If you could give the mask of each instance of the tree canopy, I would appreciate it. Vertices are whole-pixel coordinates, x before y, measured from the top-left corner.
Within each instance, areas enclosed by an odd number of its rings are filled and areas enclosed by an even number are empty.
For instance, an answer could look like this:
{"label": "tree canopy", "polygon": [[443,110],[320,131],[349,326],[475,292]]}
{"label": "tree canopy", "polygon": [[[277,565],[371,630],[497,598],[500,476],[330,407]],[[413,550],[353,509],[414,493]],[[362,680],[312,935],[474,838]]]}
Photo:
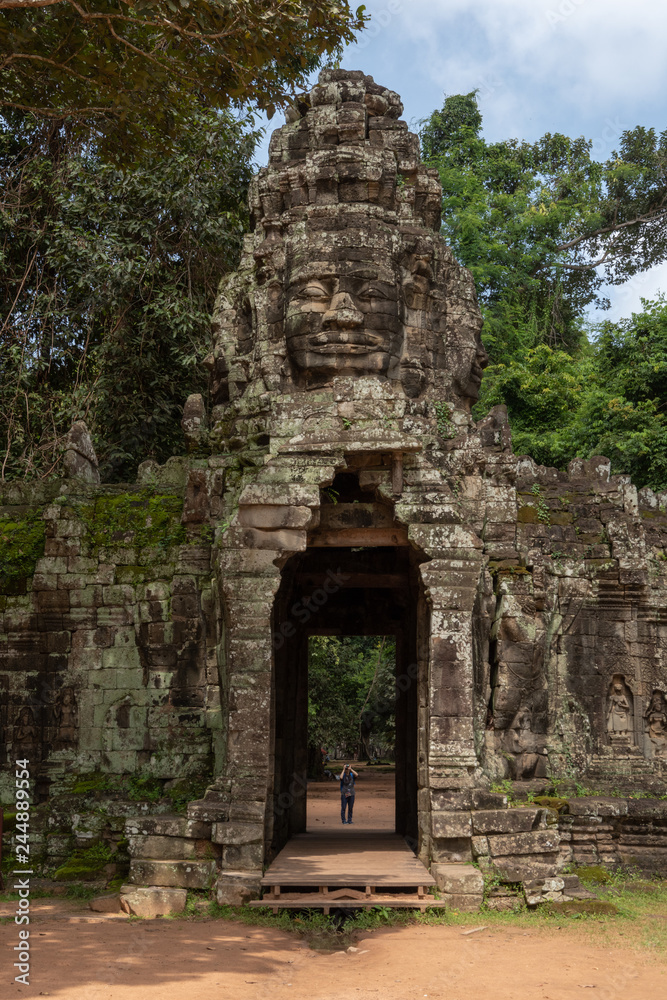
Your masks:
{"label": "tree canopy", "polygon": [[667,133],[638,126],[619,135],[618,147],[604,163],[592,158],[592,141],[550,133],[533,143],[512,139],[489,144],[482,136],[482,118],[474,93],[452,96],[422,124],[422,155],[439,170],[443,188],[443,233],[458,259],[472,271],[485,323],[482,336],[490,356],[475,414],[482,417],[492,405],[507,404],[515,452],[529,454],[540,463],[563,468],[573,457],[603,454],[611,459],[613,473],[629,473],[637,485],[667,490],[667,304],[664,298],[644,302],[642,311],[619,323],[589,324],[587,308],[608,306],[604,285],[619,284],[667,259]]}
{"label": "tree canopy", "polygon": [[105,160],[86,144],[57,142],[55,157],[44,156],[41,132],[29,129],[0,132],[0,173],[5,181],[0,216],[0,296],[7,305],[0,326],[0,421],[6,434],[0,462],[3,479],[41,477],[58,470],[63,437],[75,419],[85,419],[90,427],[106,481],[134,481],[137,465],[147,457],[162,461],[184,450],[179,418],[188,393],[205,390],[207,378],[201,363],[208,349],[211,310],[220,276],[235,266],[247,220],[246,196],[256,135],[247,121],[205,110],[183,121],[169,151],[147,153],[132,165],[118,166]]}
{"label": "tree canopy", "polygon": [[606,455],[612,462],[612,472],[631,474],[635,486],[667,491],[667,300],[663,296],[655,301],[644,300],[644,310],[619,323],[603,322],[597,331],[597,340],[572,354],[541,344],[534,348],[522,348],[486,372],[482,410],[499,403],[507,404],[515,452],[529,454],[539,463],[563,468],[575,456]]}
{"label": "tree canopy", "polygon": [[386,752],[394,747],[395,675],[395,639],[388,637],[351,636],[344,637],[313,636],[309,642],[309,681],[308,738],[311,746],[333,750],[339,745],[350,753],[357,749],[361,757],[368,755],[374,745],[380,744]]}
{"label": "tree canopy", "polygon": [[197,108],[255,104],[272,114],[326,57],[335,57],[365,24],[364,6],[355,10],[344,0],[99,0],[0,0],[0,111],[10,118],[19,113],[59,121],[68,118],[71,124],[92,130],[106,142],[107,153],[132,151],[138,144],[150,145],[177,132],[179,118]]}
{"label": "tree canopy", "polygon": [[667,259],[667,134],[640,126],[622,133],[617,150],[602,164],[591,157],[592,141],[548,133],[534,143],[512,139],[488,144],[481,134],[482,120],[474,93],[447,97],[443,107],[422,124],[423,156],[439,170],[443,187],[443,232],[458,259],[473,273],[485,320],[484,340],[492,360],[504,360],[507,352],[544,343],[554,347],[574,348],[582,342],[585,309],[593,304],[605,306],[604,283],[619,284]]}

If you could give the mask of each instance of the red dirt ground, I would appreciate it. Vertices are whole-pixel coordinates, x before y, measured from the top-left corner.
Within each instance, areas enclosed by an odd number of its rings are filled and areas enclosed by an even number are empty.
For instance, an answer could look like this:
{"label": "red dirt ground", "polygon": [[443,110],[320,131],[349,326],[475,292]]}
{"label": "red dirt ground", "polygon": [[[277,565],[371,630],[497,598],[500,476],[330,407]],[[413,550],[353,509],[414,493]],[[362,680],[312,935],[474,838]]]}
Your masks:
{"label": "red dirt ground", "polygon": [[[30,935],[32,960],[30,987],[14,983],[12,964],[18,929],[12,922],[0,925],[0,993],[3,998],[46,996],[67,1000],[251,1000],[267,997],[281,1000],[472,1000],[481,997],[497,1000],[587,1000],[655,1000],[667,996],[667,957],[628,946],[628,926],[588,928],[573,923],[538,927],[493,924],[470,934],[472,928],[485,926],[484,914],[468,925],[395,927],[362,936],[355,953],[316,953],[295,936],[278,930],[219,920],[178,920],[130,921],[127,917],[94,915],[83,904],[60,899],[34,899]],[[358,785],[355,812],[357,829],[393,829],[393,802],[387,794],[387,777],[365,777]],[[338,784],[331,782],[309,788],[309,829],[335,827],[340,831]],[[0,915],[12,918],[16,904],[0,902]]]}

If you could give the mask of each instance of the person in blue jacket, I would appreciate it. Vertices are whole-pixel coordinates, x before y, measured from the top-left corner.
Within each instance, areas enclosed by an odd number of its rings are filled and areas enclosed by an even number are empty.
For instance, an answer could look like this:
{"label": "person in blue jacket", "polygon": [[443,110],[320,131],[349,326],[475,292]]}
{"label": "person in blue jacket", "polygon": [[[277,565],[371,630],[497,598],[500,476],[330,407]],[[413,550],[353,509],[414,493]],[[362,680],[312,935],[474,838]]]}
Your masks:
{"label": "person in blue jacket", "polygon": [[350,764],[345,764],[340,776],[341,808],[341,820],[343,824],[352,824],[352,819],[355,796],[355,780],[358,775],[352,768]]}

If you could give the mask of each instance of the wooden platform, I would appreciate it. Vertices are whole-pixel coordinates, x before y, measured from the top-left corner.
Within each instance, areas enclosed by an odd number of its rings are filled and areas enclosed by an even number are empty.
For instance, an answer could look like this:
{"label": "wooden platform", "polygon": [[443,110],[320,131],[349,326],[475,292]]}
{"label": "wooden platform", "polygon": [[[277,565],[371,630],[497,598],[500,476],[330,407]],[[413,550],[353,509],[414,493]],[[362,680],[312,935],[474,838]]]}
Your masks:
{"label": "wooden platform", "polygon": [[327,913],[333,907],[351,908],[381,906],[427,909],[426,907],[445,905],[427,894],[427,889],[435,885],[435,880],[398,834],[392,833],[359,833],[345,829],[338,833],[327,832],[300,834],[291,839],[272,863],[262,880],[264,899],[251,902],[250,906],[270,906],[275,912],[283,908],[318,908]]}

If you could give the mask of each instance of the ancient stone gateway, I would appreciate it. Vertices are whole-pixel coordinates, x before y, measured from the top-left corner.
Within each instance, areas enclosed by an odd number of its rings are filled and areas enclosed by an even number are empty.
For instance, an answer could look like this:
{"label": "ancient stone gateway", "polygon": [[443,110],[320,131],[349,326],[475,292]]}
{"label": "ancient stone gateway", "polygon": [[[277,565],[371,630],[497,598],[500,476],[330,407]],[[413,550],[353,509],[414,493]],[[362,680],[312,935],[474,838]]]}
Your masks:
{"label": "ancient stone gateway", "polygon": [[[189,397],[182,418],[189,456],[141,466],[138,486],[101,486],[85,425],[73,429],[65,482],[2,491],[2,516],[19,518],[35,510],[46,527],[45,554],[2,597],[6,641],[0,649],[1,720],[12,754],[18,747],[34,760],[45,811],[41,834],[50,857],[63,856],[70,814],[77,844],[92,836],[129,839],[134,886],[203,887],[215,880],[221,902],[258,896],[262,867],[305,823],[308,636],[319,633],[392,634],[397,640],[397,751],[396,824],[457,906],[480,901],[480,875],[453,869],[474,859],[535,901],[568,888],[558,874],[567,860],[630,861],[658,871],[667,856],[667,806],[656,798],[588,797],[562,807],[507,808],[506,795],[488,790],[498,780],[543,790],[550,781],[579,781],[591,791],[664,793],[667,767],[667,497],[636,489],[603,458],[573,461],[565,473],[513,454],[506,413],[501,406],[476,423],[471,414],[487,359],[480,339],[481,319],[471,275],[455,261],[439,234],[441,191],[437,174],[419,162],[417,138],[407,130],[398,96],[359,72],[325,70],[311,93],[300,98],[271,141],[269,161],[250,187],[252,223],[238,271],[223,281],[215,310],[210,365],[212,410],[208,417],[201,396]],[[168,800],[118,803],[87,821],[71,775],[150,776],[165,793],[212,761],[215,779],[182,817],[167,814]]]}

